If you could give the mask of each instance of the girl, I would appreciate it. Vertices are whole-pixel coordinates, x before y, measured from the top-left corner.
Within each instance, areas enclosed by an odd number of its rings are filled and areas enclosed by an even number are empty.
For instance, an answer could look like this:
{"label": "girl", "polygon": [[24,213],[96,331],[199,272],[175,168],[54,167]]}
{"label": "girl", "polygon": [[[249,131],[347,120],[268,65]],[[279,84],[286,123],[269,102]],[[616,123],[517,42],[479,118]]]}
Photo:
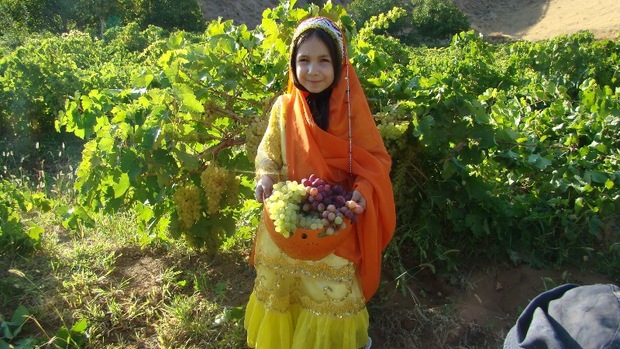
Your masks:
{"label": "girl", "polygon": [[276,245],[266,230],[264,214],[259,226],[251,261],[256,269],[257,275],[244,320],[249,347],[263,349],[354,349],[371,346],[368,334],[369,319],[366,304],[376,291],[380,280],[381,255],[392,236],[395,225],[395,212],[392,188],[389,176],[391,161],[376,126],[360,83],[348,60],[343,33],[331,20],[323,17],[314,17],[301,22],[294,32],[290,53],[288,93],[278,97],[271,110],[268,127],[259,147],[255,163],[257,175],[256,198],[261,201],[270,195],[275,182],[307,178],[311,173],[331,183],[337,183],[353,191],[353,198],[364,210],[343,242],[333,247],[333,252],[320,260],[292,258]]}

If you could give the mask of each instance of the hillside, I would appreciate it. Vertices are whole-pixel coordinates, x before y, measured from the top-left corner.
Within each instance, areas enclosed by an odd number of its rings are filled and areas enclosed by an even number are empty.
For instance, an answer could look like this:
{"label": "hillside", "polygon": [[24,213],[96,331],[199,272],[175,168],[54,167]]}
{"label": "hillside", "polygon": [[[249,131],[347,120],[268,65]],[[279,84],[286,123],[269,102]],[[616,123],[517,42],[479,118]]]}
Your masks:
{"label": "hillside", "polygon": [[[615,39],[620,33],[620,3],[616,0],[475,0],[452,0],[455,5],[468,15],[474,29],[486,35],[501,35],[519,39],[538,40],[576,32],[582,30],[591,30],[598,39],[608,38]],[[238,23],[245,23],[251,28],[259,24],[264,9],[276,7],[280,1],[274,0],[237,1],[219,0],[200,0],[206,18],[209,20],[218,18],[231,19]],[[348,4],[352,0],[333,0],[334,4]],[[296,5],[301,6],[315,1],[299,0]]]}

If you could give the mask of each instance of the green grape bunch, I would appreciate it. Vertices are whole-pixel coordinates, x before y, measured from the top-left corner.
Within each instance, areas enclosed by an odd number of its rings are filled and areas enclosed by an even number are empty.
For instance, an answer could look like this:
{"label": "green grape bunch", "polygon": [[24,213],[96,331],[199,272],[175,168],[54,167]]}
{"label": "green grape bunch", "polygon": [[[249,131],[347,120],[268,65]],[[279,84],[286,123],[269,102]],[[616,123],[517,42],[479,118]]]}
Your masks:
{"label": "green grape bunch", "polygon": [[206,213],[210,215],[218,213],[222,208],[222,204],[227,205],[233,205],[237,203],[240,183],[235,173],[225,168],[218,166],[214,163],[210,163],[207,167],[201,174],[200,178],[202,187],[205,195],[207,204]]}
{"label": "green grape bunch", "polygon": [[378,122],[377,127],[385,143],[391,151],[390,155],[396,155],[393,153],[398,152],[407,147],[406,138],[402,136],[407,132],[409,125],[409,121],[402,121],[398,120],[398,115],[395,113],[376,113],[375,118]]}
{"label": "green grape bunch", "polygon": [[280,233],[286,237],[290,237],[294,233],[297,228],[298,218],[301,209],[300,205],[306,193],[305,187],[301,184],[295,181],[286,181],[274,183],[272,194],[265,201],[271,219],[273,220],[276,232]]}
{"label": "green grape bunch", "polygon": [[190,228],[200,219],[202,210],[201,199],[202,191],[195,184],[186,184],[178,187],[173,194],[173,200],[174,200],[180,228],[186,230]]}

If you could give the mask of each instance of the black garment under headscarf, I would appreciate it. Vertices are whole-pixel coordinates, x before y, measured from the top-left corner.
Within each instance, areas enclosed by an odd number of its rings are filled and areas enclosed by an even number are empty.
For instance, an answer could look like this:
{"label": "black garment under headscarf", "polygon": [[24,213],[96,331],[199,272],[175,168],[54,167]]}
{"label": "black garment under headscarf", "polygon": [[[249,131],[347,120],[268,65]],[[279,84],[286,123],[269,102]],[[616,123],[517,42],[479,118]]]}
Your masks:
{"label": "black garment under headscarf", "polygon": [[329,123],[329,102],[331,95],[332,91],[331,87],[319,93],[311,93],[307,96],[306,101],[307,101],[314,120],[317,125],[323,130],[327,130]]}

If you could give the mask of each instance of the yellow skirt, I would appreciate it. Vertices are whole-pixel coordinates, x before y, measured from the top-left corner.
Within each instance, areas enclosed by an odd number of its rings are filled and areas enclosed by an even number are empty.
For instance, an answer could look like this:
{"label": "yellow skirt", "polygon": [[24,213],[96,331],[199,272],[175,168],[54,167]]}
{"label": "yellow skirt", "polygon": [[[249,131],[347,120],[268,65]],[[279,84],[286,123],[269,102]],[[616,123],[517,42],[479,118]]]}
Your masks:
{"label": "yellow skirt", "polygon": [[293,259],[284,254],[273,242],[262,222],[258,229],[254,261],[257,274],[253,290],[247,306],[244,322],[244,326],[247,332],[248,347],[262,349],[356,349],[364,346],[368,339],[369,318],[355,268],[354,264],[347,260],[332,254],[319,261],[305,261]]}

